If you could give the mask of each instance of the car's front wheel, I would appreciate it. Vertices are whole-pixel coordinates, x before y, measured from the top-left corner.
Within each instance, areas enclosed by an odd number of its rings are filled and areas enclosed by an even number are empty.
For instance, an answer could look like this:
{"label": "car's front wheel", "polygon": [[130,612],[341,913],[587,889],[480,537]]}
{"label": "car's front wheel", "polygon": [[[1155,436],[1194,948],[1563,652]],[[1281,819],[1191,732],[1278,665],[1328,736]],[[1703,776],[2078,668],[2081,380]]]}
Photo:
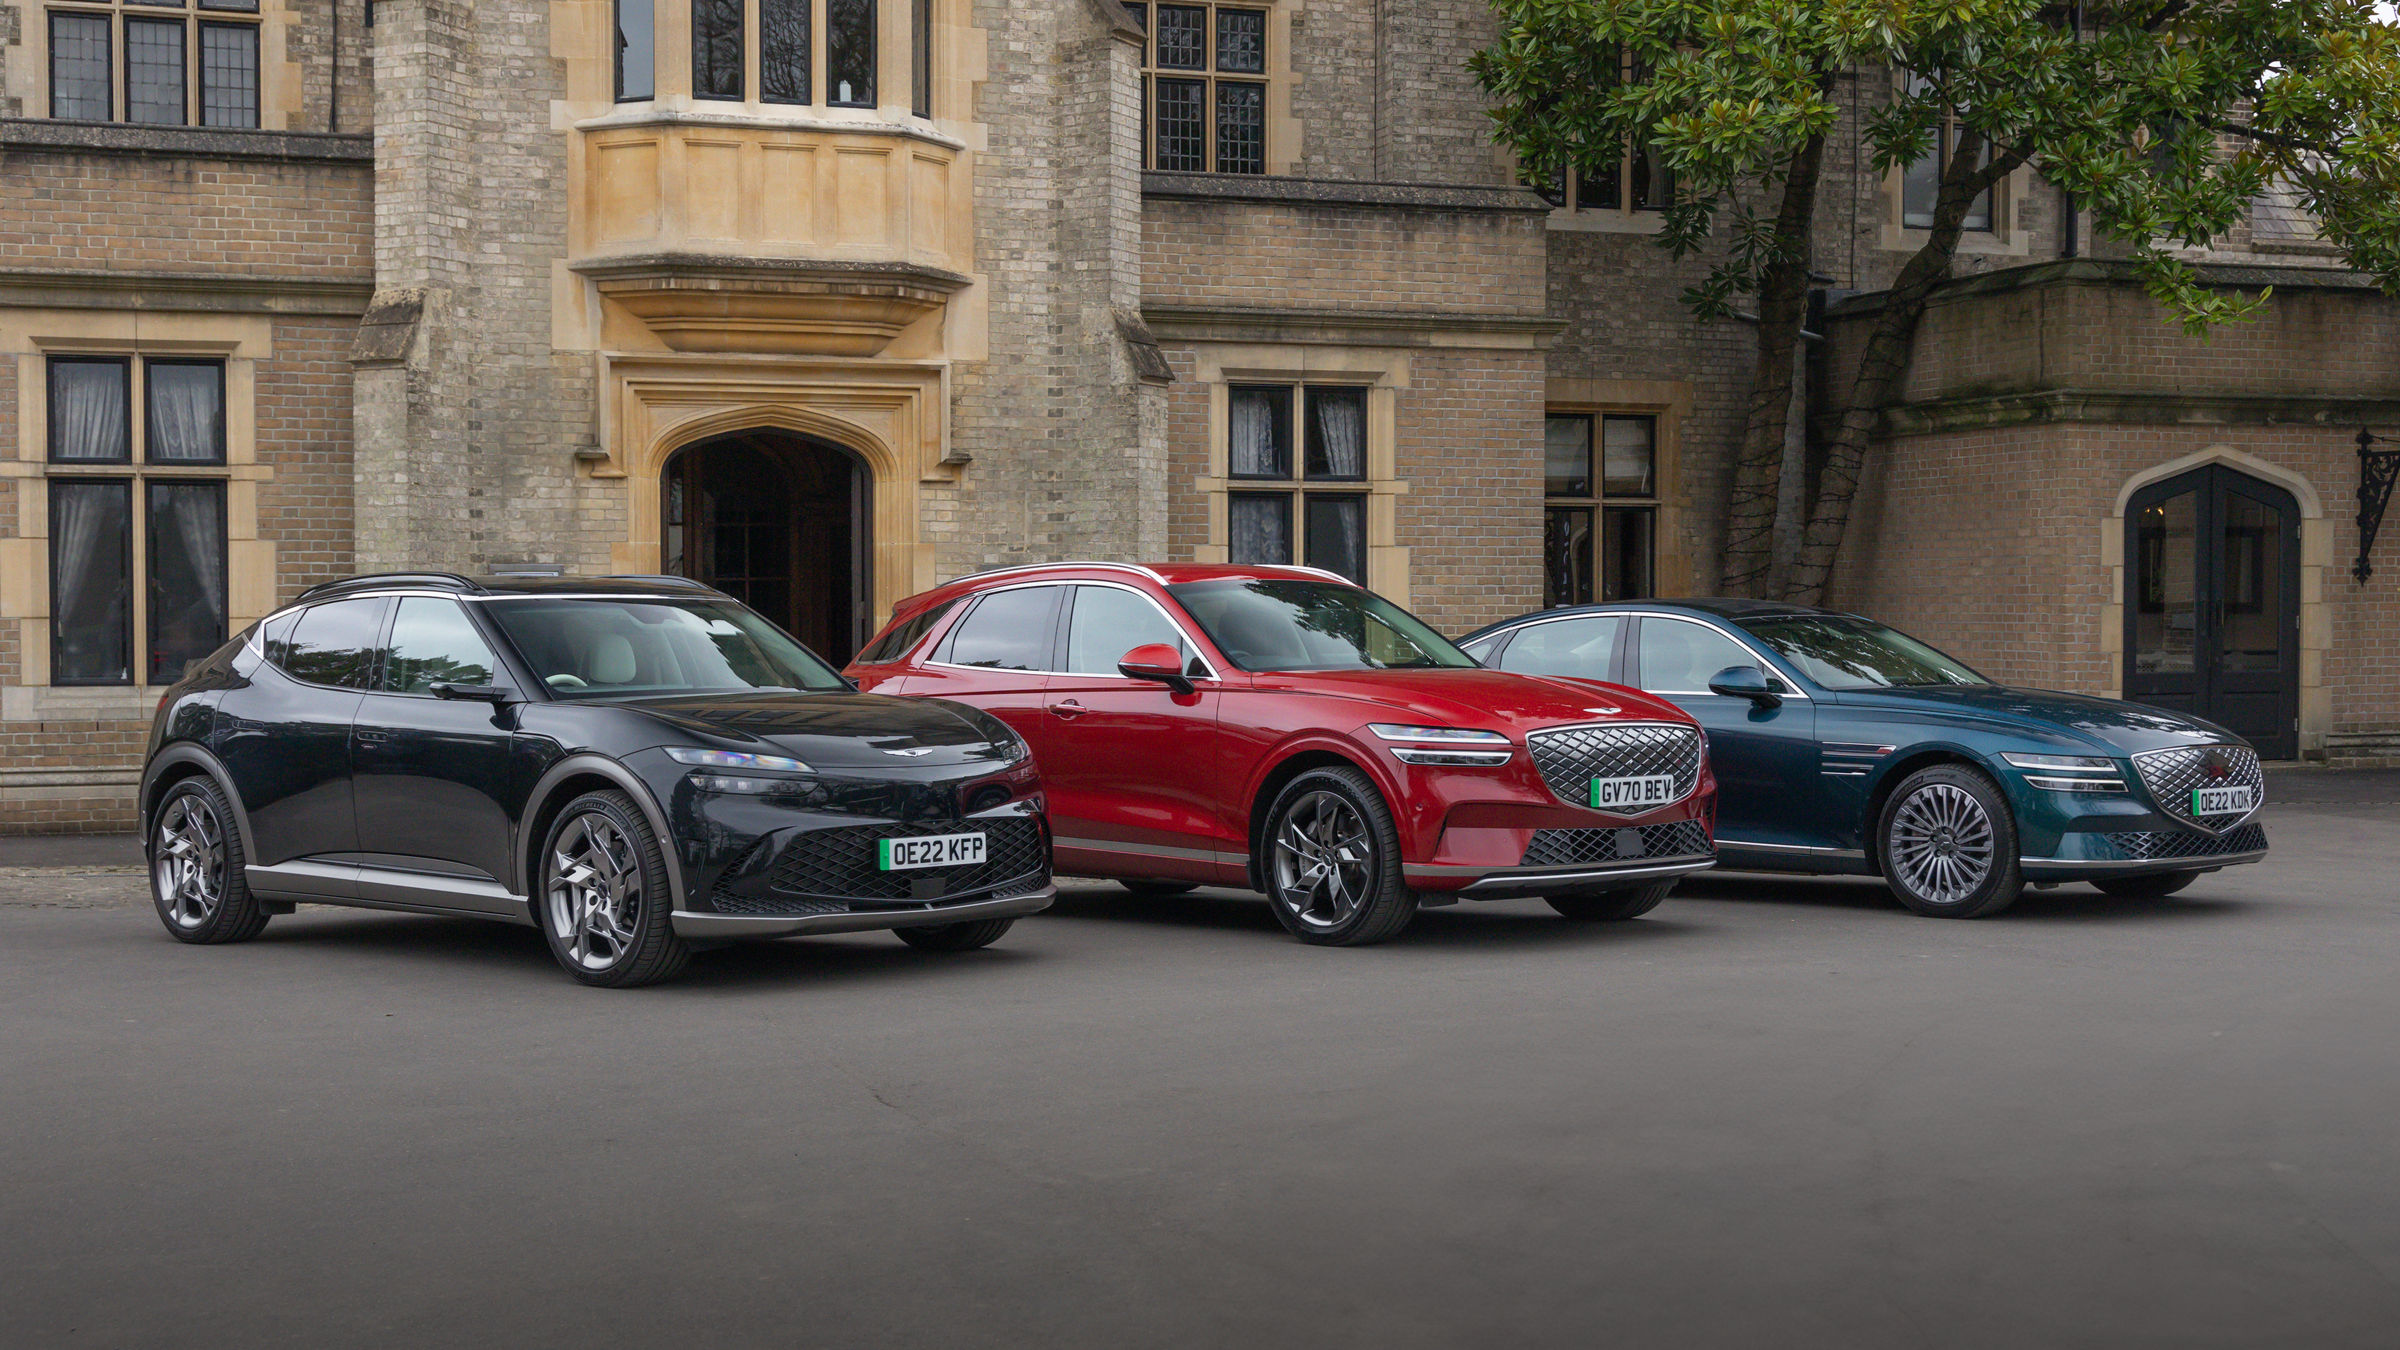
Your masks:
{"label": "car's front wheel", "polygon": [[1957,918],[1983,917],[2005,910],[2021,896],[2023,884],[2014,820],[1997,786],[1982,774],[1958,765],[1935,765],[1912,774],[1892,793],[1881,814],[1877,840],[1886,883],[1903,904],[1920,915]]}
{"label": "car's front wheel", "polygon": [[1674,889],[1677,882],[1671,880],[1643,885],[1619,888],[1600,892],[1546,897],[1546,901],[1560,916],[1579,921],[1618,921],[1636,918],[1657,908]]}
{"label": "car's front wheel", "polygon": [[692,949],[673,932],[667,864],[656,835],[630,797],[610,789],[586,794],[571,802],[551,825],[542,857],[541,891],[536,900],[537,918],[554,955],[571,976],[588,985],[622,988],[649,984],[672,977],[687,963]]}
{"label": "car's front wheel", "polygon": [[2197,880],[2203,874],[2196,870],[2188,870],[2096,879],[2091,883],[2098,889],[2111,897],[2143,899],[2163,898],[2181,891]]}
{"label": "car's front wheel", "polygon": [[1373,783],[1355,769],[1330,767],[1302,773],[1285,786],[1270,808],[1264,833],[1265,879],[1272,908],[1281,924],[1298,939],[1315,945],[1352,946],[1381,942],[1396,936],[1414,917],[1418,898],[1406,887],[1396,824]]}
{"label": "car's front wheel", "polygon": [[211,779],[194,776],[171,787],[157,809],[149,843],[150,873],[155,907],[168,932],[182,942],[201,946],[248,941],[265,929],[269,917],[247,885],[244,853],[230,802]]}
{"label": "car's front wheel", "polygon": [[896,936],[911,946],[922,950],[942,952],[961,952],[987,947],[1005,935],[1014,924],[1014,918],[1000,918],[943,925],[894,929]]}

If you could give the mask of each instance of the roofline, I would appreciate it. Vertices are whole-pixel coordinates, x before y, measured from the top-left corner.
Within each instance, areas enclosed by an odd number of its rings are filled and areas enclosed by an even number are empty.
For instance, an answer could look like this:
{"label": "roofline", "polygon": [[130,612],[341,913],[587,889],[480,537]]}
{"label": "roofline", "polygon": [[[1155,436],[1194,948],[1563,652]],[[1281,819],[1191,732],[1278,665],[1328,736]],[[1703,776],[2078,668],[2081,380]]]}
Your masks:
{"label": "roofline", "polygon": [[458,573],[435,571],[411,571],[360,575],[320,583],[305,590],[295,598],[295,603],[344,590],[366,587],[415,587],[472,594],[486,593],[487,588],[472,578]]}

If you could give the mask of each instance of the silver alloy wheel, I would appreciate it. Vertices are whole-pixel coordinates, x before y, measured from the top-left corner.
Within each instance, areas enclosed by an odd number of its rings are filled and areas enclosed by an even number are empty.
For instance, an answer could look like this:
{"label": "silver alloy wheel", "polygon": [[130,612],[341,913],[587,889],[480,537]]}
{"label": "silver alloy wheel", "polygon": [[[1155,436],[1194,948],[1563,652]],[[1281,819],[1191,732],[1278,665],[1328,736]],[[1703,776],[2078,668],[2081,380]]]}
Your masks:
{"label": "silver alloy wheel", "polygon": [[163,813],[158,826],[153,862],[155,888],[171,922],[181,929],[199,929],[215,915],[224,898],[226,856],[223,824],[206,798],[195,791],[178,796]]}
{"label": "silver alloy wheel", "polygon": [[1275,898],[1310,928],[1333,929],[1353,917],[1367,900],[1374,878],[1375,860],[1367,823],[1352,803],[1336,792],[1319,790],[1305,795],[1285,813],[1274,846]]}
{"label": "silver alloy wheel", "polygon": [[1903,800],[1893,815],[1887,846],[1890,863],[1913,893],[1934,904],[1959,904],[1969,900],[1991,875],[1995,861],[1995,829],[1982,803],[1971,793],[1954,784],[1934,782],[1916,790]]}
{"label": "silver alloy wheel", "polygon": [[632,841],[601,813],[587,810],[570,821],[558,836],[549,861],[546,896],[551,926],[564,942],[572,959],[586,969],[597,971],[612,968],[631,951],[641,919],[644,891],[638,857]]}

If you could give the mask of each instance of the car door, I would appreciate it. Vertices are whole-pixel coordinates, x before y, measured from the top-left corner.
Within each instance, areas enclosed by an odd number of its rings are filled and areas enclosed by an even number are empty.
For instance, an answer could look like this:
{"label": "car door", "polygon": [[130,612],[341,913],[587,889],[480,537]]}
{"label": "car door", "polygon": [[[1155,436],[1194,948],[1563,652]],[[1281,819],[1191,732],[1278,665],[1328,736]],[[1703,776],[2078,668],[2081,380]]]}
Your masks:
{"label": "car door", "polygon": [[[1064,657],[1048,684],[1046,746],[1036,750],[1063,867],[1078,862],[1112,874],[1131,871],[1162,878],[1214,880],[1214,853],[1242,846],[1219,812],[1203,778],[1189,769],[1208,760],[1217,728],[1220,693],[1214,674],[1189,637],[1154,599],[1132,587],[1090,583],[1074,586],[1064,619]],[[1130,679],[1118,673],[1117,664],[1129,650],[1154,643],[1180,650],[1194,687],[1186,694],[1158,682]]]}
{"label": "car door", "polygon": [[1046,771],[1052,731],[1046,708],[1049,675],[1054,665],[1057,621],[1068,586],[1060,582],[1000,589],[978,596],[973,607],[947,631],[928,657],[910,672],[906,688],[909,695],[956,700],[996,715],[1025,739]]}
{"label": "car door", "polygon": [[[515,682],[460,603],[445,596],[400,597],[380,664],[381,676],[361,700],[353,723],[352,758],[362,885],[376,884],[376,869],[463,879],[479,885],[449,888],[464,908],[487,908],[495,887],[508,893],[515,823],[527,787],[512,752],[521,699],[503,703],[437,698],[435,685],[502,686],[515,693]],[[407,878],[383,878],[392,885],[411,886]]]}
{"label": "car door", "polygon": [[249,820],[253,865],[272,866],[329,855],[346,862],[358,847],[350,744],[353,720],[373,671],[373,661],[391,605],[387,598],[360,598],[319,604],[270,625],[263,635],[267,659],[247,689],[222,704],[218,754],[227,767]]}
{"label": "car door", "polygon": [[1637,621],[1630,665],[1635,686],[1674,703],[1699,721],[1708,734],[1711,760],[1719,785],[1718,832],[1720,847],[1763,846],[1764,851],[1828,847],[1813,702],[1793,688],[1775,706],[1709,692],[1712,676],[1731,666],[1753,666],[1788,686],[1773,664],[1721,629],[1693,619],[1645,615]]}

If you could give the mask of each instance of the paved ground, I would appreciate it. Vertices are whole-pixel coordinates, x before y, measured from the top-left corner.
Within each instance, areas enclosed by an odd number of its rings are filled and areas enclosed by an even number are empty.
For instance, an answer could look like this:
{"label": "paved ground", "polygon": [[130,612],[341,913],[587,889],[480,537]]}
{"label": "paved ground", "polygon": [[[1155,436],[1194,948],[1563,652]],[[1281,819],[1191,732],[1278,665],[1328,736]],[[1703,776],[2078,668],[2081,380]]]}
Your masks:
{"label": "paved ground", "polygon": [[2400,1332],[2400,811],[2358,779],[2328,804],[2272,808],[2273,859],[2150,904],[2064,887],[1981,924],[1910,919],[1865,884],[1708,877],[1638,924],[1579,928],[1523,902],[1433,911],[1397,946],[1343,953],[1288,943],[1258,901],[1221,895],[1145,905],[1090,885],[988,953],[937,959],[876,935],[715,953],[676,987],[609,994],[567,984],[529,930],[306,909],[242,948],[185,950],[161,935],[130,874],[38,872],[0,852],[0,1322],[5,1346],[566,1344],[1991,1346],[2393,1347]]}

